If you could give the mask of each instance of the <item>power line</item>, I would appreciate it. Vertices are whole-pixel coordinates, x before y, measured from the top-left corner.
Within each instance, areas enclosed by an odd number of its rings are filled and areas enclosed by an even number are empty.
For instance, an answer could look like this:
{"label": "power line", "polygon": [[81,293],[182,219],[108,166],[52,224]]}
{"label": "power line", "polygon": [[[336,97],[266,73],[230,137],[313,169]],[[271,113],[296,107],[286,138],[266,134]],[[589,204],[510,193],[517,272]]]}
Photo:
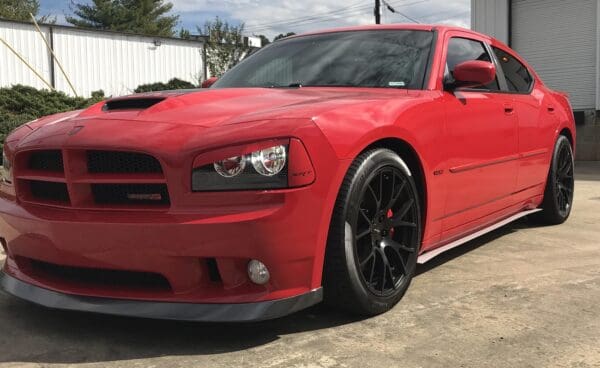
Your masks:
{"label": "power line", "polygon": [[344,8],[332,10],[325,14],[315,14],[307,16],[282,20],[274,22],[262,23],[256,24],[247,28],[250,29],[261,28],[281,24],[286,24],[306,21],[307,20],[319,19],[324,17],[328,17],[332,14],[336,14],[349,12],[353,12],[359,10],[366,9],[370,7],[370,5],[365,5],[363,1],[362,2]]}
{"label": "power line", "polygon": [[[333,10],[325,14],[319,14],[321,15],[314,14],[310,16],[278,21],[276,22],[265,23],[251,26],[245,29],[246,32],[255,33],[265,31],[282,26],[293,27],[305,26],[311,24],[336,21],[340,19],[343,16],[347,17],[353,15],[357,15],[373,6],[369,4],[355,4],[352,5],[345,8]],[[431,0],[420,0],[407,3],[395,4],[390,4],[397,7],[405,7]],[[419,22],[417,20],[407,16],[407,19],[410,19],[415,22]]]}
{"label": "power line", "polygon": [[444,18],[448,19],[456,16],[470,13],[470,11],[466,10],[468,11],[462,11],[454,13],[448,15],[447,13],[449,13],[447,11],[430,14],[424,17],[424,19],[428,19],[444,14],[447,16]]}
{"label": "power line", "polygon": [[[414,18],[409,16],[402,12],[394,8],[385,0],[381,0],[383,3],[387,8],[387,9],[393,13],[396,13],[411,21],[415,23],[421,23],[420,21]],[[423,2],[424,1],[419,1],[415,3]],[[379,0],[376,1],[379,2]]]}
{"label": "power line", "polygon": [[[305,26],[318,23],[329,22],[333,22],[342,19],[342,16],[359,15],[364,13],[362,12],[355,13],[354,14],[350,14],[340,15],[336,17],[332,18],[333,17],[328,17],[324,19],[318,19],[314,20],[306,21],[303,23],[298,23],[290,26],[286,24],[283,24],[278,27],[286,26],[290,29],[294,29],[292,28],[297,27]],[[247,31],[250,32],[255,32],[253,33],[270,30],[277,27],[278,26],[274,26],[272,27],[266,27],[259,29],[255,29],[251,31]]]}
{"label": "power line", "polygon": [[331,21],[335,21],[340,19],[344,17],[355,15],[359,15],[364,13],[364,9],[358,9],[351,12],[341,13],[333,15],[335,16],[317,17],[300,21],[297,21],[292,23],[288,22],[275,23],[271,25],[259,27],[254,27],[246,29],[244,31],[253,32],[269,30],[280,27],[287,27],[289,28],[303,26],[314,23],[326,22]]}

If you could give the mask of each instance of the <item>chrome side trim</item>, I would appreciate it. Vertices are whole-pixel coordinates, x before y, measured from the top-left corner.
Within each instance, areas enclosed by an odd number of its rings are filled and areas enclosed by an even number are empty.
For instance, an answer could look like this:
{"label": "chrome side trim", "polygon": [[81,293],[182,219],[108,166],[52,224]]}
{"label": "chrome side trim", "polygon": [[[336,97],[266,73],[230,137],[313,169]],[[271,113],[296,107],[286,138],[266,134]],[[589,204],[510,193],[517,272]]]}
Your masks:
{"label": "chrome side trim", "polygon": [[541,211],[541,209],[536,209],[523,211],[489,226],[464,237],[447,244],[438,248],[433,249],[422,254],[418,257],[417,261],[419,264],[423,264],[442,253],[459,246],[463,244],[501,227],[518,219],[531,214]]}

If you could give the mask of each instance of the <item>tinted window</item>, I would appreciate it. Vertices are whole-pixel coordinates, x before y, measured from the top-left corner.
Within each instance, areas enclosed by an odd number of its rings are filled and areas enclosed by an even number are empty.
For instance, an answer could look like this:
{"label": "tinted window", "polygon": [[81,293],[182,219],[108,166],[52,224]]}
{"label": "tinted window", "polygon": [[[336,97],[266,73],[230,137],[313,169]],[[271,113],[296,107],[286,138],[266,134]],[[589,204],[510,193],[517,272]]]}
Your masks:
{"label": "tinted window", "polygon": [[500,49],[493,47],[494,52],[503,71],[509,91],[528,93],[533,82],[533,79],[525,66],[508,53]]}
{"label": "tinted window", "polygon": [[[491,59],[484,46],[481,42],[462,38],[451,38],[448,45],[447,64],[448,71],[453,78],[453,76],[455,66],[465,61],[476,60],[491,62]],[[497,79],[495,81],[485,86],[475,87],[478,89],[499,90]]]}
{"label": "tinted window", "polygon": [[215,88],[230,87],[286,87],[291,85],[316,86],[384,87],[421,89],[423,84],[433,37],[433,33],[428,31],[388,30],[364,31],[342,32],[304,36],[276,42],[247,58],[220,78],[214,86]]}

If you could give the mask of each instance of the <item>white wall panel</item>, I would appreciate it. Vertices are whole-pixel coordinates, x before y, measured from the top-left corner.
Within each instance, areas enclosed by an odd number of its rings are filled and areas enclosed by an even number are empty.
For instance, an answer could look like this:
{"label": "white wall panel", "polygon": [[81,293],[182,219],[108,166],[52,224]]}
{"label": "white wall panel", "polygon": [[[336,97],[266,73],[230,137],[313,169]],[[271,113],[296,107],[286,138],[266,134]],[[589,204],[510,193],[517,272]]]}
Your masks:
{"label": "white wall panel", "polygon": [[[77,93],[83,96],[89,96],[93,90],[103,90],[107,96],[117,96],[131,93],[140,84],[166,82],[174,77],[197,84],[204,74],[203,55],[203,46],[202,42],[104,32],[90,31],[67,27],[55,26],[53,30],[54,51],[74,85]],[[47,81],[51,82],[51,61],[49,53],[43,41],[32,25],[22,23],[0,21],[0,36],[18,50]],[[40,88],[46,87],[29,69],[2,44],[0,44],[0,86],[10,86],[14,84],[22,84]],[[72,95],[71,89],[56,64],[54,70],[56,89]],[[49,38],[49,28],[44,26],[42,30]],[[155,41],[160,42],[159,46],[155,45]]]}
{"label": "white wall panel", "polygon": [[[50,73],[49,54],[45,45],[40,35],[35,31],[34,27],[24,24],[0,21],[0,36],[7,42],[20,54],[27,60],[30,65],[50,83]],[[2,43],[0,41],[0,87],[8,87],[16,84],[20,84],[32,86],[36,88],[48,88],[41,80]],[[48,37],[48,31],[46,27],[42,29],[46,37]]]}
{"label": "white wall panel", "polygon": [[[160,47],[154,44],[155,38],[129,35],[91,32],[61,28],[54,30],[55,53],[64,66],[78,93],[87,96],[94,90],[102,89],[106,95],[116,96],[130,93],[140,84],[163,82],[176,78],[197,83],[203,74],[202,51],[202,43],[165,39],[155,39],[160,41]],[[68,91],[68,84],[62,76],[57,75],[56,84],[58,89]]]}

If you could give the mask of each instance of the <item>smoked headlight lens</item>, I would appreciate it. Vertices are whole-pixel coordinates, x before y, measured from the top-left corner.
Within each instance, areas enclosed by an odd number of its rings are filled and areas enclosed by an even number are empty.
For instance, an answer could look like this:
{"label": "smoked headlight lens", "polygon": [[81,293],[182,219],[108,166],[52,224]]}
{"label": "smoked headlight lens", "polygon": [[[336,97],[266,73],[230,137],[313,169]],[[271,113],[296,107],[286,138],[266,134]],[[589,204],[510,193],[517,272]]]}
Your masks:
{"label": "smoked headlight lens", "polygon": [[213,164],[215,171],[224,177],[230,178],[235,176],[241,173],[245,169],[247,158],[246,156],[235,156],[222,160],[218,161]]}
{"label": "smoked headlight lens", "polygon": [[279,144],[240,155],[227,158],[193,169],[192,176],[192,191],[254,190],[259,189],[276,189],[288,187],[288,161],[287,163],[289,144]]}
{"label": "smoked headlight lens", "polygon": [[272,176],[278,174],[284,167],[286,163],[286,146],[280,145],[253,152],[252,155],[252,163],[255,170],[262,175],[267,176]]}

